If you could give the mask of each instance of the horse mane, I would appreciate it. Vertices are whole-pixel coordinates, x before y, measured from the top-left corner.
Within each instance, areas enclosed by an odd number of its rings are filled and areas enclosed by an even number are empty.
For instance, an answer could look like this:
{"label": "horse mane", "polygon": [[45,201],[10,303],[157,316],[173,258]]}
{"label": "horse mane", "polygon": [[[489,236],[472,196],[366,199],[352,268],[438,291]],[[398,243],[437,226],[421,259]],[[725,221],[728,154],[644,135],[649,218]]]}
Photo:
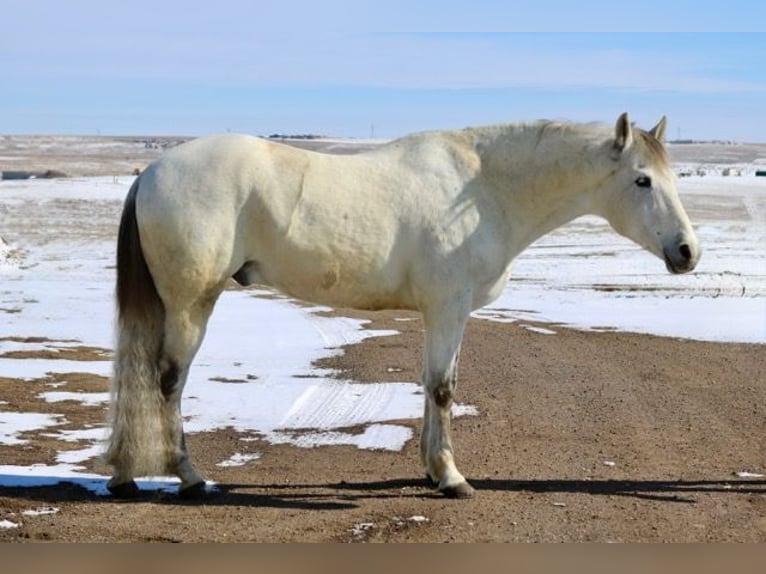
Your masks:
{"label": "horse mane", "polygon": [[[583,123],[565,120],[540,119],[535,121],[492,124],[483,126],[471,126],[456,130],[441,130],[418,132],[406,135],[389,143],[395,145],[403,141],[416,139],[436,133],[449,134],[453,137],[462,137],[466,134],[483,134],[493,136],[507,137],[526,133],[532,136],[535,147],[550,137],[557,137],[568,133],[580,134],[591,140],[595,144],[602,142],[605,134],[613,134],[613,127],[601,122],[591,122]],[[647,131],[632,125],[633,141],[638,153],[652,163],[665,167],[670,166],[670,159],[664,144]]]}
{"label": "horse mane", "polygon": [[[521,125],[522,129],[534,129],[539,130],[539,140],[550,134],[568,132],[574,132],[600,134],[605,129],[609,129],[606,125],[599,122],[581,123],[552,120],[542,120]],[[651,162],[664,166],[670,166],[670,159],[664,144],[649,132],[632,125],[634,144],[637,148],[639,153]]]}

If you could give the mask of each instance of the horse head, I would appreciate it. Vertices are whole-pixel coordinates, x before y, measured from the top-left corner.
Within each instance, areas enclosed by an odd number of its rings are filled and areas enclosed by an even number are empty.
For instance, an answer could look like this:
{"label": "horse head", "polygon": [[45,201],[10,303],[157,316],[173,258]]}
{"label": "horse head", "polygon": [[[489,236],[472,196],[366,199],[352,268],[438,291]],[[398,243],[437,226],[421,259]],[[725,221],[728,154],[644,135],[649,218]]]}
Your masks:
{"label": "horse head", "polygon": [[668,156],[662,142],[667,119],[663,116],[655,127],[648,131],[632,127],[627,114],[623,113],[616,122],[614,139],[611,143],[609,153],[615,165],[612,175],[604,185],[605,196],[602,213],[617,232],[625,236],[665,261],[668,270],[673,273],[685,273],[693,270],[700,258],[700,249],[698,241],[678,195],[675,176],[671,168]]}

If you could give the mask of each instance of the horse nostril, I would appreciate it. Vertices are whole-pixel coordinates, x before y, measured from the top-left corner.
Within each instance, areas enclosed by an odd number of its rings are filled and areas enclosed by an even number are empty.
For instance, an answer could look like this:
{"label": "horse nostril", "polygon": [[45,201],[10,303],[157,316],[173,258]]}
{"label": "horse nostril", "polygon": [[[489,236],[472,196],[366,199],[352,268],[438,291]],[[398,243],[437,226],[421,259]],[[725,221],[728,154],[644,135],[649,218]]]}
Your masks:
{"label": "horse nostril", "polygon": [[683,244],[679,246],[679,251],[681,255],[686,261],[690,261],[692,258],[692,253],[690,248],[687,244]]}

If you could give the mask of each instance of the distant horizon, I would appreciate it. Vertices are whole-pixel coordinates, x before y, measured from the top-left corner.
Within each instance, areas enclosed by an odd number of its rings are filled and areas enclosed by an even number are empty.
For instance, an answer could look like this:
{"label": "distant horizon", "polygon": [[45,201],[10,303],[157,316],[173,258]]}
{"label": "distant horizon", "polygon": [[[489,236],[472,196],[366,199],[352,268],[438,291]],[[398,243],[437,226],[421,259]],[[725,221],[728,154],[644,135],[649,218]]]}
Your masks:
{"label": "distant horizon", "polygon": [[[429,130],[419,130],[392,137],[350,136],[331,134],[296,133],[292,134],[271,134],[248,132],[211,132],[202,134],[164,133],[54,133],[0,133],[0,138],[25,138],[78,138],[133,139],[176,139],[189,140],[219,133],[238,133],[266,139],[281,139],[298,141],[302,140],[309,141],[334,140],[354,142],[388,142],[407,135]],[[697,144],[720,145],[766,145],[766,134],[763,141],[749,141],[714,139],[665,139],[663,143],[673,145],[693,145]]]}

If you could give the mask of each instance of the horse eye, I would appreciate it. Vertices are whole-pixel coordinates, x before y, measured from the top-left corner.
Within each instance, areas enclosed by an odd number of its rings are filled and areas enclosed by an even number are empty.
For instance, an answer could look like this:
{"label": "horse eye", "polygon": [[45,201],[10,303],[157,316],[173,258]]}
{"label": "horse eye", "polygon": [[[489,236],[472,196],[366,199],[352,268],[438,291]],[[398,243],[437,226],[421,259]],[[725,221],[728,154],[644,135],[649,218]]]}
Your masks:
{"label": "horse eye", "polygon": [[639,187],[644,188],[648,188],[652,186],[652,182],[650,177],[646,176],[640,176],[635,180],[635,184]]}

